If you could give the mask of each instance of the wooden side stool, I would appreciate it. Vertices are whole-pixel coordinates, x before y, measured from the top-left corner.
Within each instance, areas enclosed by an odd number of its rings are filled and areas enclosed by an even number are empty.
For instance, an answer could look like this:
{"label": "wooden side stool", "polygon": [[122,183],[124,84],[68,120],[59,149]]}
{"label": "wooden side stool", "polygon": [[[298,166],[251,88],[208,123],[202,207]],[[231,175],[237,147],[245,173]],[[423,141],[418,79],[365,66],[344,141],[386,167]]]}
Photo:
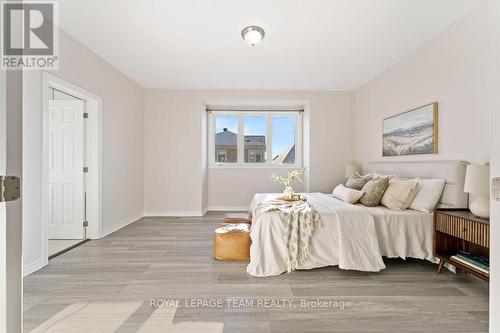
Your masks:
{"label": "wooden side stool", "polygon": [[228,223],[232,224],[243,223],[251,224],[252,220],[251,215],[250,213],[232,213],[228,214],[225,214],[225,215],[222,221],[224,223]]}
{"label": "wooden side stool", "polygon": [[251,243],[250,232],[250,225],[247,223],[242,223],[240,224],[229,224],[215,230],[214,235],[214,257],[218,260],[222,261],[226,260],[239,261],[250,261],[250,247]]}

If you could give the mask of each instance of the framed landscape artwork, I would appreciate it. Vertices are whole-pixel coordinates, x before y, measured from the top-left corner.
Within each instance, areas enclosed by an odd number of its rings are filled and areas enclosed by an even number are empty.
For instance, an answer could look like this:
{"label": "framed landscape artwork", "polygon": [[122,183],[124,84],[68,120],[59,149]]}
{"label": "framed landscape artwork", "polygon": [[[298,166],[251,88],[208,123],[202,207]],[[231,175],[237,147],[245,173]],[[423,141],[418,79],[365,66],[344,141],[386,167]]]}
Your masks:
{"label": "framed landscape artwork", "polygon": [[388,118],[383,120],[383,156],[394,156],[424,154],[438,154],[438,103],[435,102]]}

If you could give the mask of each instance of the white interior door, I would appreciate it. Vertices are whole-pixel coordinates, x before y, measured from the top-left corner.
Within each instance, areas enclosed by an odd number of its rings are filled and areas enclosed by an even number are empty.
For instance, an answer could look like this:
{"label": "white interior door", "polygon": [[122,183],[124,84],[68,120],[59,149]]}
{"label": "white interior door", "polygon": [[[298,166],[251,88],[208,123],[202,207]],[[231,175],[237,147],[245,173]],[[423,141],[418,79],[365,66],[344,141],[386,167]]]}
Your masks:
{"label": "white interior door", "polygon": [[84,235],[84,179],[83,175],[84,139],[84,102],[80,100],[49,100],[49,130],[48,134],[49,152],[49,195],[47,212],[49,229],[48,234],[50,239],[82,239]]}

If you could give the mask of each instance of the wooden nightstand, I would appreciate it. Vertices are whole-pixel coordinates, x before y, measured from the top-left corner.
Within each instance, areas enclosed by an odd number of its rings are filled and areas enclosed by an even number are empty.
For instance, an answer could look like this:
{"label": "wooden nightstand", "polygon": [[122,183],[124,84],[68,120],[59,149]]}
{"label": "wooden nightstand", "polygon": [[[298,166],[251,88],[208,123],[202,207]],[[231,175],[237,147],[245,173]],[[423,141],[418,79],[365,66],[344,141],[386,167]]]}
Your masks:
{"label": "wooden nightstand", "polygon": [[445,263],[448,263],[486,281],[489,281],[489,274],[481,271],[473,267],[451,258],[460,251],[465,251],[477,256],[481,256],[485,258],[489,258],[489,242],[490,238],[489,229],[489,220],[477,217],[468,210],[438,210],[434,212],[434,256],[438,257],[440,261],[438,268],[438,273],[440,273]]}

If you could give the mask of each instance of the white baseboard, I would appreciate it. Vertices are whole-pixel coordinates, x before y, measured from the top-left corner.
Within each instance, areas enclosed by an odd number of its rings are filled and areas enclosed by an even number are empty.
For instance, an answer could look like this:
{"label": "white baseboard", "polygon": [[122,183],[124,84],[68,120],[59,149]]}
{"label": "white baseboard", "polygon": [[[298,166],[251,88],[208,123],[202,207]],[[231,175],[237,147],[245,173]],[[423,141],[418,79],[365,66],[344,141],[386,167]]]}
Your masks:
{"label": "white baseboard", "polygon": [[199,217],[204,215],[205,214],[201,211],[173,211],[169,212],[146,212],[144,213],[144,217]]}
{"label": "white baseboard", "polygon": [[128,218],[117,223],[103,230],[102,233],[101,238],[109,235],[130,224],[139,220],[144,216],[143,214],[139,214],[130,218]]}
{"label": "white baseboard", "polygon": [[238,211],[245,212],[249,211],[249,207],[247,206],[239,206],[241,207],[235,206],[225,206],[227,207],[221,206],[209,206],[208,208],[207,206],[207,211],[233,211],[231,212]]}
{"label": "white baseboard", "polygon": [[33,273],[42,268],[46,265],[44,261],[41,258],[36,261],[28,264],[23,267],[23,277],[25,277]]}

